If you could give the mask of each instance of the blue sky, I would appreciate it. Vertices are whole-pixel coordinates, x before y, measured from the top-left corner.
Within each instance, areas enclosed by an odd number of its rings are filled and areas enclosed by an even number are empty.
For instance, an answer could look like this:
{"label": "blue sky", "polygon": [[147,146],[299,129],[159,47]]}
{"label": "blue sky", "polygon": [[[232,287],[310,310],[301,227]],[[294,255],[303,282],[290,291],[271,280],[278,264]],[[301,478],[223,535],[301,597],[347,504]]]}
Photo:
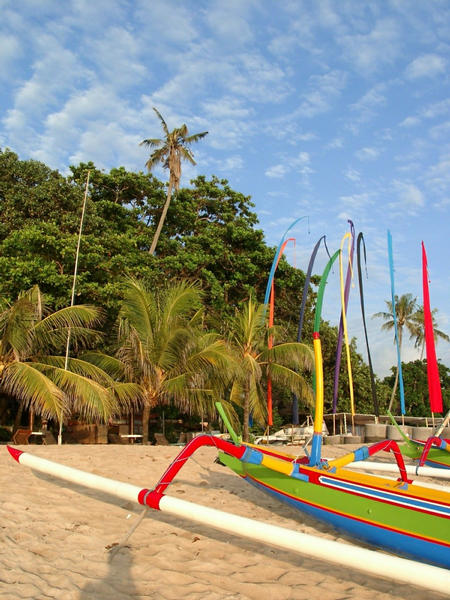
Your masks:
{"label": "blue sky", "polygon": [[[364,281],[368,314],[383,310],[390,295],[386,232],[389,227],[393,237],[396,293],[412,293],[422,303],[420,242],[423,238],[428,252],[431,304],[438,309],[438,326],[450,334],[449,278],[450,232],[450,101],[449,88],[450,40],[450,5],[447,0],[375,0],[370,2],[314,0],[134,0],[0,0],[0,146],[14,149],[22,159],[35,158],[66,173],[68,165],[90,160],[104,170],[122,165],[132,170],[143,170],[147,155],[139,143],[145,137],[159,137],[162,133],[152,107],[159,108],[170,128],[186,123],[192,133],[208,130],[210,134],[193,148],[198,167],[185,166],[182,183],[186,186],[197,173],[227,178],[233,188],[251,196],[268,243],[275,246],[291,221],[305,214],[310,217],[293,230],[297,247],[286,252],[290,262],[305,270],[316,239],[326,233],[330,251],[338,248],[351,218],[365,236],[369,277]],[[369,334],[377,373],[384,376],[396,359],[391,335],[380,331],[381,321],[369,320]],[[335,269],[328,286],[323,312],[333,325],[339,323],[339,269]],[[357,281],[348,306],[349,334],[363,340]],[[439,342],[437,355],[450,366],[450,344]],[[405,340],[404,361],[418,357],[418,352]],[[323,268],[327,255],[320,251],[316,272]],[[165,179],[162,169],[154,174]]]}

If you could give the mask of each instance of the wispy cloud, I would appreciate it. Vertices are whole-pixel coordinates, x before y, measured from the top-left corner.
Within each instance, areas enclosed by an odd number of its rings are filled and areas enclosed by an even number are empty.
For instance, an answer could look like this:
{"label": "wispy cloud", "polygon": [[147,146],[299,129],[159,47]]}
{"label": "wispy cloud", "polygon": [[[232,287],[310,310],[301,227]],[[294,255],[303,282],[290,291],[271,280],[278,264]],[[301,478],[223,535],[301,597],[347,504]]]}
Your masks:
{"label": "wispy cloud", "polygon": [[288,171],[288,169],[286,165],[281,164],[277,164],[270,167],[265,171],[265,175],[270,178],[281,178],[285,176]]}
{"label": "wispy cloud", "polygon": [[406,69],[405,74],[406,77],[413,80],[425,77],[435,77],[446,72],[446,60],[441,56],[434,54],[427,54],[419,57],[410,63]]}
{"label": "wispy cloud", "polygon": [[361,179],[361,173],[354,169],[349,167],[344,173],[344,176],[351,181],[356,182],[360,181]]}
{"label": "wispy cloud", "polygon": [[347,77],[345,72],[334,70],[321,75],[317,75],[311,76],[308,83],[309,91],[304,95],[296,112],[297,115],[310,118],[328,111],[331,109],[334,100],[340,95],[346,84]]}
{"label": "wispy cloud", "polygon": [[366,33],[346,33],[338,37],[338,42],[344,50],[344,57],[357,71],[368,75],[375,71],[379,70],[383,65],[392,64],[397,57],[401,50],[401,33],[398,23],[392,18],[383,18],[376,21],[370,31]]}
{"label": "wispy cloud", "polygon": [[425,206],[425,199],[423,193],[415,184],[398,180],[394,180],[393,186],[397,194],[397,200],[390,203],[390,206],[394,211],[410,215],[417,215],[420,210]]}
{"label": "wispy cloud", "polygon": [[379,149],[372,147],[365,147],[355,152],[355,156],[361,161],[370,161],[374,160],[378,157],[380,153]]}

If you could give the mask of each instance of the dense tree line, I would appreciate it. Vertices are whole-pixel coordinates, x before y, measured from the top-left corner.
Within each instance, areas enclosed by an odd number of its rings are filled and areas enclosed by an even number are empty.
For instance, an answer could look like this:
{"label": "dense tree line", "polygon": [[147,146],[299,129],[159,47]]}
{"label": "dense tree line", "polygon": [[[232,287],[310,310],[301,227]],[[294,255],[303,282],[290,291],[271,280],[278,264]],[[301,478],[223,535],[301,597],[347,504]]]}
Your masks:
{"label": "dense tree line", "polygon": [[[171,198],[155,254],[148,252],[167,197],[165,185],[150,174],[129,172],[122,167],[105,172],[88,163],[72,166],[66,176],[34,160],[22,160],[13,152],[7,149],[0,152],[0,206],[2,213],[0,232],[0,298],[11,305],[25,291],[37,285],[54,311],[69,306],[84,186],[88,170],[90,181],[79,260],[76,305],[94,305],[103,311],[103,338],[97,349],[110,354],[116,352],[117,336],[115,328],[129,279],[140,280],[150,290],[163,289],[168,280],[198,282],[202,290],[202,328],[227,337],[236,314],[252,298],[262,301],[275,249],[266,245],[250,198],[232,189],[226,180],[198,176],[189,187],[181,188]],[[277,343],[296,340],[297,316],[305,274],[281,258],[276,277],[276,307]],[[356,410],[371,412],[368,369],[352,342]],[[324,351],[325,382],[332,382],[337,334],[337,329],[324,322],[321,332]],[[274,381],[274,398],[285,420],[289,421],[291,395]],[[311,338],[315,292],[311,291],[308,298],[304,340]],[[346,376],[343,371],[340,384],[340,410],[348,409]],[[377,380],[382,408],[387,400],[386,386]],[[328,409],[331,402],[331,392],[327,383],[325,403]],[[311,407],[305,402],[300,409],[308,413]],[[305,372],[306,380],[311,383],[311,375]]]}

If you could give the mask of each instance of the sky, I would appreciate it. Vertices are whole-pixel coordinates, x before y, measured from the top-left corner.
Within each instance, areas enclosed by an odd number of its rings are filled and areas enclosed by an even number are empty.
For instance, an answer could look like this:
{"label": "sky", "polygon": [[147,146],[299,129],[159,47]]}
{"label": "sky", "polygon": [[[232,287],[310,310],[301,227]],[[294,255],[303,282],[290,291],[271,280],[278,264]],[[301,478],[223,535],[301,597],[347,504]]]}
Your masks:
{"label": "sky", "polygon": [[[0,0],[0,148],[11,148],[23,159],[36,159],[67,174],[69,165],[91,160],[101,169],[123,166],[132,171],[144,170],[148,151],[138,143],[143,139],[163,136],[153,106],[164,116],[170,130],[186,122],[190,133],[209,131],[208,135],[192,148],[197,166],[184,165],[182,185],[188,186],[197,174],[228,179],[232,188],[251,197],[268,245],[276,246],[293,220],[305,216],[288,234],[296,239],[285,249],[288,262],[305,271],[315,242],[325,233],[330,252],[338,249],[352,219],[357,233],[363,232],[367,251],[367,278],[363,279],[370,343],[376,374],[384,376],[397,361],[392,332],[381,331],[382,320],[370,316],[384,310],[391,293],[387,247],[387,229],[392,233],[396,294],[412,293],[422,305],[421,240],[425,243],[428,256],[431,303],[441,330],[450,334],[449,278],[450,234],[450,3],[446,0],[339,0],[91,0]],[[355,276],[348,308],[348,329],[366,360],[357,280]],[[333,325],[338,325],[340,313],[339,267],[330,276],[322,314]],[[401,359],[409,361],[420,357],[406,335]],[[442,340],[437,346],[437,356],[450,367],[450,344]],[[326,251],[320,250],[314,271],[321,274],[327,260]],[[167,173],[157,168],[154,174],[165,181]]]}

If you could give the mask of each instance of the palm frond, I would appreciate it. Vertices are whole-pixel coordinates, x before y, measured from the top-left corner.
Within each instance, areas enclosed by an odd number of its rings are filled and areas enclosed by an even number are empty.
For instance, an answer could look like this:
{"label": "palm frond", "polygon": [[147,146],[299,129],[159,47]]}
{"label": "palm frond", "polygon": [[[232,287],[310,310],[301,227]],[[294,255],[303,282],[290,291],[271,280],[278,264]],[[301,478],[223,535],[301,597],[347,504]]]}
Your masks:
{"label": "palm frond", "polygon": [[[74,373],[82,375],[91,379],[99,383],[104,386],[109,386],[113,385],[114,381],[105,370],[88,361],[78,358],[69,358],[67,364],[68,370]],[[60,370],[65,368],[65,356],[46,356],[40,358],[40,364],[58,367]]]}
{"label": "palm frond", "polygon": [[119,359],[97,351],[83,353],[80,357],[81,359],[97,367],[108,374],[108,375],[114,379],[123,379],[125,372],[125,364]]}
{"label": "palm frond", "polygon": [[32,407],[35,412],[47,418],[51,417],[55,418],[59,417],[64,408],[64,394],[58,386],[33,364],[16,361],[5,368],[2,374],[2,385],[3,389],[15,397],[22,401],[25,407]]}
{"label": "palm frond", "polygon": [[154,107],[153,108],[154,111],[158,117],[160,121],[164,132],[167,137],[169,135],[169,131],[166,123],[164,119],[158,110]]}
{"label": "palm frond", "polygon": [[128,411],[132,408],[139,408],[143,402],[144,392],[142,388],[139,384],[127,382],[114,382],[110,389],[110,390],[116,398],[121,410],[126,410]]}

